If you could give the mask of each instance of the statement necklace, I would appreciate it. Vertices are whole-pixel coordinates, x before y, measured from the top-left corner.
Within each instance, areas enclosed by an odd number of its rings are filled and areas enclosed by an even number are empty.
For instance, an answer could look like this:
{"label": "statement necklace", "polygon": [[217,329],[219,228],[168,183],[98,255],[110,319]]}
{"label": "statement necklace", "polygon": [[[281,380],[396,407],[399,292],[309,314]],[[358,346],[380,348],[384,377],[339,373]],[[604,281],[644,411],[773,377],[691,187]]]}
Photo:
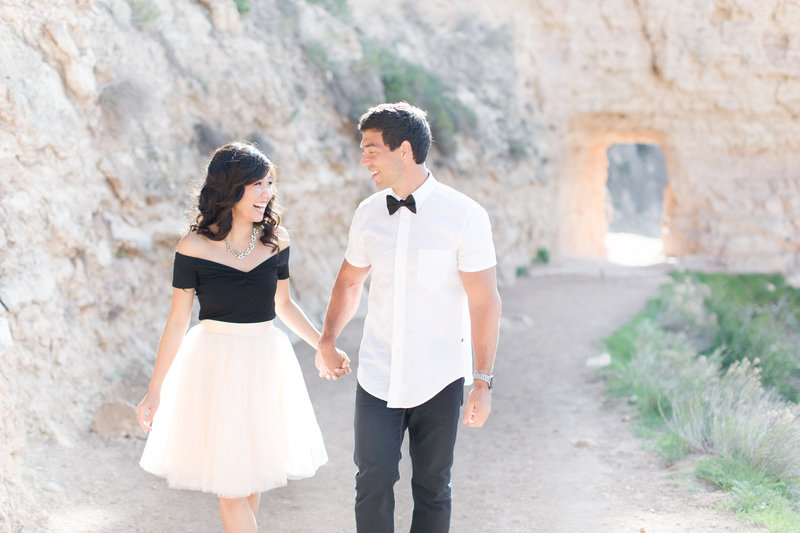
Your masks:
{"label": "statement necklace", "polygon": [[231,246],[227,239],[225,239],[225,242],[228,253],[229,252],[236,258],[240,260],[244,260],[246,256],[247,256],[253,251],[258,235],[263,228],[263,226],[257,226],[253,228],[253,231],[248,248],[244,251],[240,252]]}

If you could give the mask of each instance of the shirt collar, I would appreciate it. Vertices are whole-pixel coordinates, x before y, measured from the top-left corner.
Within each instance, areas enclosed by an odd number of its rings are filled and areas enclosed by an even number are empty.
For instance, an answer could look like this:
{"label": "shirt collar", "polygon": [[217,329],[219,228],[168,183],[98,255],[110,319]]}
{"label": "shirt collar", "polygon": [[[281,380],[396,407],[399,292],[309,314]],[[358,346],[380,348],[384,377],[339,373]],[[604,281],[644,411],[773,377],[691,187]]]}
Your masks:
{"label": "shirt collar", "polygon": [[[415,203],[418,207],[422,205],[427,198],[432,192],[438,182],[429,170],[425,181],[415,190],[410,193],[414,197]],[[400,199],[391,188],[388,191],[389,194],[398,199]]]}

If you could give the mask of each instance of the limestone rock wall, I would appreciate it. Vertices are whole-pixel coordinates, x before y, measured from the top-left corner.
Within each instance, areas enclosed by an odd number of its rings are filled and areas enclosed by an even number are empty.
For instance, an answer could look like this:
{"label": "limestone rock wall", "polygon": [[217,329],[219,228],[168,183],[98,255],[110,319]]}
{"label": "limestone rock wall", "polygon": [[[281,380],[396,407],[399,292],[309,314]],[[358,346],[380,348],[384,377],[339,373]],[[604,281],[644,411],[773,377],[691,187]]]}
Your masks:
{"label": "limestone rock wall", "polygon": [[[353,208],[373,189],[367,172],[359,167],[360,153],[353,117],[386,98],[384,82],[372,67],[370,55],[375,48],[392,51],[391,39],[364,44],[358,8],[343,16],[308,1],[252,1],[250,13],[240,15],[233,1],[13,0],[0,4],[0,231],[0,406],[4,423],[0,429],[0,530],[20,525],[14,518],[35,514],[35,504],[28,505],[13,456],[33,440],[50,439],[68,446],[90,430],[92,412],[105,402],[119,400],[135,403],[145,390],[169,304],[172,253],[186,227],[186,197],[214,147],[236,138],[256,140],[278,164],[280,196],[286,207],[284,221],[293,237],[293,290],[297,299],[319,320],[342,256]],[[553,185],[536,179],[538,158],[519,153],[511,157],[505,124],[521,129],[520,101],[513,97],[513,48],[502,43],[499,65],[475,50],[460,58],[461,66],[474,61],[494,68],[495,77],[484,84],[467,85],[465,76],[445,88],[467,104],[478,106],[474,133],[452,137],[447,158],[432,154],[433,170],[442,181],[453,183],[481,200],[502,228],[496,239],[505,278],[548,240],[549,199]],[[391,56],[410,64],[435,54],[408,45]],[[509,89],[488,105],[481,90],[496,84]],[[437,41],[457,53],[458,43],[447,43],[447,34],[433,27]],[[529,203],[541,202],[537,224],[529,223]],[[500,191],[515,191],[514,201],[505,201]],[[460,45],[469,42],[467,30],[460,32]]]}
{"label": "limestone rock wall", "polygon": [[[461,1],[423,0],[381,2],[380,13],[370,1],[251,0],[249,13],[240,13],[232,0],[7,0],[0,4],[0,364],[0,478],[20,494],[13,456],[31,439],[52,439],[67,445],[89,430],[92,412],[106,400],[137,401],[145,388],[168,307],[172,252],[186,224],[186,199],[213,148],[235,138],[256,140],[279,166],[279,193],[286,208],[284,221],[294,238],[292,291],[304,307],[318,319],[342,258],[351,211],[373,186],[360,165],[354,120],[368,105],[392,98],[399,84],[413,78],[437,119],[437,148],[429,158],[434,174],[482,202],[493,220],[502,283],[512,283],[517,267],[529,264],[539,247],[560,255],[603,253],[605,150],[613,142],[659,142],[667,161],[665,244],[677,255],[698,254],[732,268],[790,270],[800,268],[800,155],[797,119],[800,108],[800,5],[797,0],[680,1],[620,0]],[[8,497],[0,492],[0,516],[15,516]]]}
{"label": "limestone rock wall", "polygon": [[595,3],[567,3],[566,13],[557,12],[557,2],[539,2],[543,10],[549,3],[560,25],[545,17],[533,17],[537,30],[527,33],[525,48],[532,65],[554,66],[555,75],[541,76],[534,68],[528,70],[548,116],[562,116],[561,184],[560,249],[566,253],[602,254],[603,219],[599,205],[605,173],[605,149],[612,142],[659,142],[667,158],[668,178],[664,240],[668,252],[680,256],[696,254],[736,270],[795,270],[799,268],[800,205],[796,198],[800,188],[799,128],[797,121],[800,104],[800,35],[797,31],[800,3],[793,1],[759,1],[671,2],[615,0]]}

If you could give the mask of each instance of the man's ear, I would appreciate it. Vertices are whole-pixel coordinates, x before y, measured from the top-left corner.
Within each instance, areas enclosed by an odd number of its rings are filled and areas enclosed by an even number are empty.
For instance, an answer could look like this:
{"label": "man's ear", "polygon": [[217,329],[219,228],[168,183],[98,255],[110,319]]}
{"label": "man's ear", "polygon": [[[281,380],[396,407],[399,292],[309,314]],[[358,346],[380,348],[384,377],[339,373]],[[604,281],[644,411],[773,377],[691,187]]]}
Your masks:
{"label": "man's ear", "polygon": [[408,140],[404,140],[401,144],[400,147],[402,151],[401,153],[404,159],[408,158],[407,159],[413,162],[414,157],[412,148]]}

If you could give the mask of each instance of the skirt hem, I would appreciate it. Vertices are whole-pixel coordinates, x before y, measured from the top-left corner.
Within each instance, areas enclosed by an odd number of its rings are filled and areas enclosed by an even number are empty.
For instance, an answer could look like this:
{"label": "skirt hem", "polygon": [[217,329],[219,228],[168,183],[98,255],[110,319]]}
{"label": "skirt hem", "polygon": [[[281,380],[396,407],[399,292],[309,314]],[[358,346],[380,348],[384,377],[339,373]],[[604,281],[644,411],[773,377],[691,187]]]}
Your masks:
{"label": "skirt hem", "polygon": [[182,482],[171,480],[169,474],[158,473],[151,470],[140,464],[140,467],[145,471],[160,478],[165,480],[170,489],[179,490],[186,490],[197,491],[205,493],[214,494],[222,498],[245,498],[255,493],[262,493],[287,486],[289,481],[296,481],[310,478],[314,476],[320,467],[326,463],[322,463],[310,473],[306,475],[287,476],[282,482],[266,483],[255,488],[241,492],[237,491],[216,490],[212,487],[205,486],[201,483]]}

